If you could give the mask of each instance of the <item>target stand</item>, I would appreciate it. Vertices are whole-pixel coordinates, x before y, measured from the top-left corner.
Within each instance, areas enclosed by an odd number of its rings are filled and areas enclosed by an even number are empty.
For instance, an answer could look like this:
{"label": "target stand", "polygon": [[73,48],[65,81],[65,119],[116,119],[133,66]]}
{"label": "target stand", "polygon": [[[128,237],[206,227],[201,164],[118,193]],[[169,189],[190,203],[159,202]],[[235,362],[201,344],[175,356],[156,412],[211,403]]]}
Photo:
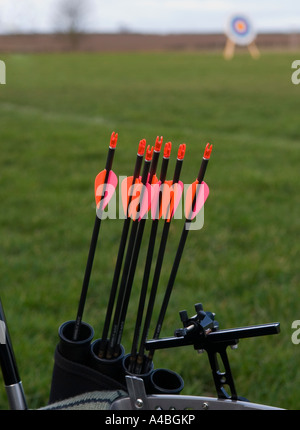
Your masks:
{"label": "target stand", "polygon": [[226,34],[227,38],[225,47],[223,55],[226,60],[232,59],[234,55],[236,45],[241,46],[247,46],[249,52],[252,58],[256,59],[260,57],[260,53],[258,48],[255,42],[256,37],[256,33],[249,19],[242,15],[237,15],[230,18],[226,30]]}

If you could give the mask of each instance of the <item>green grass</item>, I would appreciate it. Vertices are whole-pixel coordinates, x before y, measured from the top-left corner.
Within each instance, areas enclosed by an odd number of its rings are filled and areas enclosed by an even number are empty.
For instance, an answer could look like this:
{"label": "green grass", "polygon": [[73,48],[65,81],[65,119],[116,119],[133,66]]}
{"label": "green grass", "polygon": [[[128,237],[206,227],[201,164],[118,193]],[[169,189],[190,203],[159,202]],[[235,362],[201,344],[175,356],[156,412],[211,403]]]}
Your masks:
{"label": "green grass", "polygon": [[[169,171],[172,176],[177,146],[185,141],[187,149],[181,180],[190,184],[197,174],[206,142],[211,142],[215,148],[205,177],[211,192],[205,208],[204,228],[189,235],[161,335],[170,335],[180,326],[179,311],[185,309],[193,315],[195,303],[202,302],[206,310],[214,311],[222,328],[279,321],[282,327],[279,335],[240,341],[238,351],[228,351],[238,393],[252,401],[290,409],[300,409],[300,346],[293,344],[291,324],[300,317],[299,262],[299,134],[299,88],[291,83],[291,64],[298,54],[265,52],[257,62],[243,52],[227,63],[219,53],[162,53],[2,55],[1,59],[6,62],[7,84],[0,87],[1,172],[0,179],[0,251],[0,292],[29,405],[33,409],[45,405],[48,400],[58,328],[61,323],[75,317],[95,214],[93,191],[94,177],[104,166],[110,134],[116,130],[120,137],[113,167],[117,175],[131,175],[138,143],[143,137],[151,145],[158,134],[173,142],[173,155]],[[106,220],[102,225],[84,317],[95,328],[95,338],[100,337],[122,226],[121,220]],[[156,352],[154,366],[172,368],[183,376],[185,383],[183,394],[215,396],[207,356],[198,355],[192,347]],[[182,220],[173,220],[158,295],[160,301],[170,271],[182,227]],[[137,271],[123,341],[126,350],[130,349],[142,269]],[[0,408],[8,408],[4,387],[0,392]],[[147,224],[140,260],[144,257],[149,229]]]}

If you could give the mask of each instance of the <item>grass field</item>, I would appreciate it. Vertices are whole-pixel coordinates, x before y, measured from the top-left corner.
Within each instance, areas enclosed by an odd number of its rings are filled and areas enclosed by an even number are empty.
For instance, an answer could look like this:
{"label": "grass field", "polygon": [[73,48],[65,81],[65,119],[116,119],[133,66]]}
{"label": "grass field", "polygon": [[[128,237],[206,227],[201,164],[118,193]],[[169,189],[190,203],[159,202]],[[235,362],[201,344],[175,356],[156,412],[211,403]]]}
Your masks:
{"label": "grass field", "polygon": [[[120,133],[113,169],[117,175],[131,175],[138,143],[143,137],[152,145],[159,134],[173,143],[173,155],[169,170],[171,178],[178,144],[186,142],[187,150],[181,177],[184,182],[191,183],[197,175],[206,141],[215,145],[206,176],[210,195],[205,207],[205,221],[203,229],[191,233],[188,239],[161,336],[170,336],[181,324],[178,313],[183,308],[193,315],[195,303],[202,302],[205,309],[215,312],[221,328],[226,328],[279,321],[282,327],[280,335],[241,340],[236,351],[228,351],[238,393],[251,401],[291,409],[300,409],[300,346],[292,343],[292,322],[300,319],[299,260],[300,201],[299,184],[300,149],[299,114],[300,87],[291,83],[291,62],[299,57],[298,53],[264,53],[259,60],[254,60],[246,53],[241,53],[228,63],[223,60],[221,53],[158,53],[1,55],[6,64],[7,84],[0,87],[0,169],[0,251],[0,293],[30,409],[46,405],[49,395],[54,352],[58,339],[58,327],[64,321],[75,318],[95,214],[93,190],[95,176],[104,166],[111,131]],[[95,328],[95,338],[100,337],[123,221],[107,219],[102,225],[84,317]],[[180,373],[186,382],[183,394],[215,396],[208,360],[190,347],[156,352],[155,367],[168,367]],[[182,220],[173,220],[157,300],[162,298],[163,287],[167,282],[182,227]],[[124,333],[124,347],[129,351],[142,273],[141,267],[137,272]],[[1,378],[0,409],[8,408]],[[147,224],[140,260],[145,256],[148,228]]]}

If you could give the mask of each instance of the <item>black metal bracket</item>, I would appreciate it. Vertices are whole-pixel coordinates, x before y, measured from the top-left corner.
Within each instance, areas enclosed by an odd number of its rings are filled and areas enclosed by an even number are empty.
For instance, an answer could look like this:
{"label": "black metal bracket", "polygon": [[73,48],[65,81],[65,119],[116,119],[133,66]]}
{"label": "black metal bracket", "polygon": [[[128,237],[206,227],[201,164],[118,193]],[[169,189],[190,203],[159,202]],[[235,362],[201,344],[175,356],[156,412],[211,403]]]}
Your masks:
{"label": "black metal bracket", "polygon": [[[235,348],[240,339],[261,336],[277,334],[280,332],[280,322],[221,330],[217,321],[215,321],[215,314],[210,312],[205,312],[201,303],[195,304],[196,315],[190,318],[185,310],[179,313],[184,327],[176,330],[173,337],[148,340],[145,345],[147,350],[153,350],[193,345],[195,350],[207,352],[217,394],[219,399],[226,399],[237,400],[241,399],[237,394],[226,350],[228,346]],[[230,394],[227,393],[225,386],[229,387]],[[220,368],[220,363],[222,363],[222,371]]]}

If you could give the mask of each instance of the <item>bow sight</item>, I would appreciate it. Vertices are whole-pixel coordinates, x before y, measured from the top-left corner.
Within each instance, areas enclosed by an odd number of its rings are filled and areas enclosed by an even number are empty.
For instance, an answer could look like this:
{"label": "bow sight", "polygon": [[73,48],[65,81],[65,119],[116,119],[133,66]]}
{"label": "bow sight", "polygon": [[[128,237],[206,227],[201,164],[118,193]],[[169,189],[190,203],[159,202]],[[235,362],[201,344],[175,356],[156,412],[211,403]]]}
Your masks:
{"label": "bow sight", "polygon": [[[274,323],[219,330],[219,324],[215,319],[215,314],[211,312],[205,312],[201,303],[195,305],[196,314],[189,318],[186,310],[179,312],[183,327],[176,330],[173,337],[148,340],[145,346],[149,353],[150,358],[153,354],[154,350],[192,345],[199,352],[207,351],[210,365],[217,393],[219,399],[242,400],[237,394],[226,350],[228,346],[236,349],[239,339],[276,334],[280,332],[280,323]],[[224,369],[221,373],[218,359],[219,355],[223,364]],[[230,389],[230,396],[227,392],[224,387],[226,384]]]}

